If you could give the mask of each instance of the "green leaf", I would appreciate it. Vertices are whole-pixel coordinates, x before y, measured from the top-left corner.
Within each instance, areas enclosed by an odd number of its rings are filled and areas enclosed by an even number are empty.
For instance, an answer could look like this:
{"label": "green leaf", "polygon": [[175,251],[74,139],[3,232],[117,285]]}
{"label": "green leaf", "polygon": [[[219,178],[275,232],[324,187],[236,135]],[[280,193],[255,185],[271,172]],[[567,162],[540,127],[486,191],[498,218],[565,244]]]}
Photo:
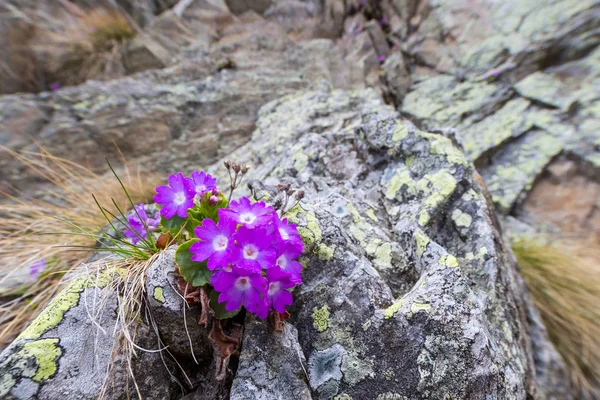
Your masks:
{"label": "green leaf", "polygon": [[208,270],[206,261],[200,262],[192,261],[192,254],[190,251],[190,247],[195,243],[199,241],[197,238],[186,242],[179,246],[174,256],[180,272],[186,281],[193,286],[202,286],[209,283],[212,275],[213,271]]}
{"label": "green leaf", "polygon": [[225,302],[221,303],[218,302],[218,298],[220,293],[212,289],[210,292],[210,306],[215,313],[215,318],[220,319],[225,319],[232,318],[238,314],[241,310],[241,306],[237,311],[230,312],[225,309]]}
{"label": "green leaf", "polygon": [[164,218],[165,217],[161,215],[161,225],[164,229],[165,230],[170,232],[176,234],[187,221],[187,218],[182,218],[176,215],[168,219]]}

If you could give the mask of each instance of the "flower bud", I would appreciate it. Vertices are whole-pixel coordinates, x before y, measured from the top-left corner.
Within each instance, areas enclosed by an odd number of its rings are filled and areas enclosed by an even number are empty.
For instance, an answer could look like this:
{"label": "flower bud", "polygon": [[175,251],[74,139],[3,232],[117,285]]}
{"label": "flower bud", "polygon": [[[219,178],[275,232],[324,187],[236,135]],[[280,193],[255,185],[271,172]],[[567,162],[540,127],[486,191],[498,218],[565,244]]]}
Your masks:
{"label": "flower bud", "polygon": [[214,205],[218,203],[218,197],[213,195],[209,199],[210,204]]}

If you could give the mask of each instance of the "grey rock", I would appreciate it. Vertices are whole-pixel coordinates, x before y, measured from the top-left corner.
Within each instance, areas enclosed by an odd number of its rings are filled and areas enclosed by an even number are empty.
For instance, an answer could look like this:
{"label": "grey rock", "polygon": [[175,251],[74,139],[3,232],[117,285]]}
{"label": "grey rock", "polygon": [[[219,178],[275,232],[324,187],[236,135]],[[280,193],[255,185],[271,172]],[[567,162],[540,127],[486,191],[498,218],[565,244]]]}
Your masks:
{"label": "grey rock", "polygon": [[305,367],[306,361],[298,340],[298,332],[293,325],[286,323],[283,332],[279,333],[272,330],[267,322],[248,317],[245,324],[243,342],[244,350],[241,354],[237,371],[231,389],[230,395],[232,400],[277,399],[312,399],[311,392],[307,382]]}

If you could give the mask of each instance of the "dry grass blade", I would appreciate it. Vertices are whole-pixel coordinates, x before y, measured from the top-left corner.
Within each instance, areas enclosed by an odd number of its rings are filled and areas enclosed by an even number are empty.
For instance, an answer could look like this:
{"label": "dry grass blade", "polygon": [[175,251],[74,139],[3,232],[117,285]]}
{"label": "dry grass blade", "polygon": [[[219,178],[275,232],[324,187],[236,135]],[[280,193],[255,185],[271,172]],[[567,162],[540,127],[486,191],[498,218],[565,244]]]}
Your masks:
{"label": "dry grass blade", "polygon": [[600,397],[600,307],[600,251],[587,243],[548,243],[529,238],[520,238],[514,241],[512,248],[535,302],[547,327],[550,338],[568,366],[573,384],[580,393],[582,398],[595,399]]}
{"label": "dry grass blade", "polygon": [[[39,153],[29,152],[17,154],[5,149],[47,181],[43,198],[32,198],[20,193],[16,196],[0,192],[0,258],[3,262],[0,266],[0,294],[3,298],[0,310],[0,346],[4,347],[20,332],[57,291],[63,275],[89,258],[91,250],[96,245],[96,238],[82,232],[97,232],[106,225],[106,220],[96,205],[91,194],[95,194],[101,204],[110,205],[113,201],[123,209],[130,209],[130,204],[118,181],[111,174],[100,175],[70,161],[54,156],[43,150]],[[149,201],[152,197],[158,177],[144,173],[143,180],[139,171],[129,169],[126,164],[122,179],[135,203]],[[29,278],[28,267],[40,260],[46,260],[47,267],[38,280]],[[76,246],[81,246],[82,251],[76,251]]]}

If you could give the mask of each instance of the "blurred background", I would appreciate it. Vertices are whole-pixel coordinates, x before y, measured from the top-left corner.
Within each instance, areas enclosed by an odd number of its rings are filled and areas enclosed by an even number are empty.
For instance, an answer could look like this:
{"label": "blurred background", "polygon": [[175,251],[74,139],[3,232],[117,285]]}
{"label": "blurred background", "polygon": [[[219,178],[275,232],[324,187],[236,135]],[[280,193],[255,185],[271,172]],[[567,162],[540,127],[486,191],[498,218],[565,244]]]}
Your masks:
{"label": "blurred background", "polygon": [[[24,202],[18,211],[23,221],[36,222],[30,204],[59,190],[72,194],[72,184],[105,186],[106,156],[125,169],[140,201],[151,198],[159,175],[211,164],[251,139],[259,108],[273,99],[304,89],[358,89],[372,86],[404,117],[421,129],[449,137],[471,160],[486,183],[506,240],[510,244],[555,345],[572,370],[572,379],[583,397],[598,398],[600,371],[600,126],[600,4],[594,0],[304,0],[0,0],[0,201],[1,237],[14,232],[15,198]],[[0,293],[12,298],[30,284],[27,271],[2,280]],[[29,319],[24,316],[21,324],[6,325],[2,338],[5,345]],[[13,310],[1,322],[14,320]],[[53,292],[39,298],[41,305]]]}

